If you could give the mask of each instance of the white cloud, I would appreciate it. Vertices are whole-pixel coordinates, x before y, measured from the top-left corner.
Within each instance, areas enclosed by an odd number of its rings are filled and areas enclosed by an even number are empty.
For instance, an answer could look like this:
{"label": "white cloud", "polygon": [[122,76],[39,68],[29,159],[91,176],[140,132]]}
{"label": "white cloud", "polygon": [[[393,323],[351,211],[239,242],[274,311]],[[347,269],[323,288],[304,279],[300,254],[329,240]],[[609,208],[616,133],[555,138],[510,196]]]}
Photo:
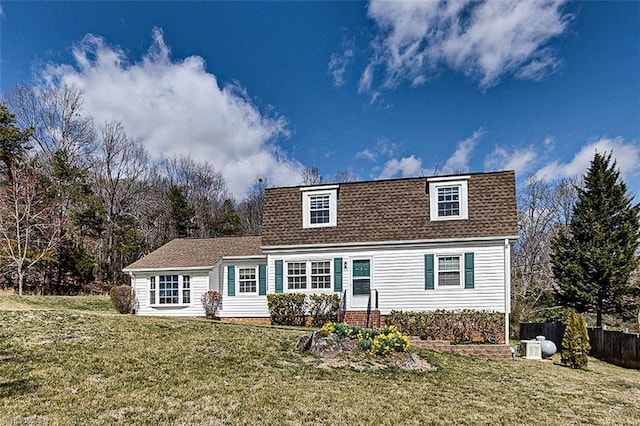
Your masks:
{"label": "white cloud", "polygon": [[328,65],[329,74],[332,76],[334,87],[341,87],[346,83],[345,78],[345,74],[354,57],[354,41],[345,41],[343,44],[343,51],[341,54],[335,53],[332,54]]}
{"label": "white cloud", "polygon": [[515,170],[517,175],[525,175],[530,172],[535,164],[538,153],[532,147],[516,148],[510,151],[503,147],[498,146],[490,154],[485,157],[485,170],[489,170],[493,171],[498,170]]}
{"label": "white cloud", "polygon": [[399,147],[398,144],[393,143],[385,139],[379,139],[373,147],[367,148],[362,151],[356,153],[354,157],[357,159],[362,159],[374,162],[380,157],[390,158],[396,155]]}
{"label": "white cloud", "polygon": [[387,179],[395,177],[410,177],[419,175],[422,171],[422,159],[416,158],[413,154],[409,157],[405,157],[400,159],[391,159],[384,164],[382,172],[378,177],[378,179]]}
{"label": "white cloud", "polygon": [[265,178],[273,185],[293,184],[298,180],[301,164],[283,154],[274,142],[277,138],[288,136],[287,122],[283,117],[263,114],[250,100],[244,89],[236,83],[220,87],[215,75],[207,72],[202,57],[192,56],[179,61],[173,61],[160,29],[153,32],[153,42],[147,54],[138,63],[131,63],[121,49],[110,46],[100,37],[88,35],[73,50],[75,65],[49,65],[43,77],[51,81],[77,85],[84,90],[86,111],[100,124],[107,120],[117,120],[122,122],[130,136],[142,142],[155,161],[172,156],[191,156],[195,161],[206,160],[224,175],[229,189],[236,197],[242,197],[259,176]]}
{"label": "white cloud", "polygon": [[571,17],[562,11],[566,0],[533,0],[511,1],[498,0],[422,1],[412,2],[400,1],[370,0],[367,14],[378,26],[380,33],[372,43],[374,53],[360,80],[360,91],[369,91],[373,86],[374,71],[379,67],[384,67],[385,76],[382,86],[388,88],[393,87],[406,79],[413,85],[423,84],[431,73],[437,73],[442,66],[446,66],[476,81],[482,89],[494,86],[505,76],[513,74],[516,78],[538,80],[559,67],[560,62],[548,46],[549,41],[563,34],[566,30]]}
{"label": "white cloud", "polygon": [[609,138],[602,138],[598,140],[587,144],[568,162],[564,163],[557,161],[550,163],[540,169],[534,174],[537,179],[553,180],[561,178],[580,176],[585,174],[588,169],[596,151],[602,154],[606,153],[612,153],[612,159],[615,159],[617,168],[620,170],[623,179],[637,180],[640,174],[640,147],[637,143],[627,142],[621,136],[613,139]]}
{"label": "white cloud", "polygon": [[447,174],[463,173],[469,170],[469,162],[471,155],[479,140],[484,134],[484,129],[479,129],[474,132],[472,136],[458,143],[454,153],[446,162],[442,169],[442,173]]}

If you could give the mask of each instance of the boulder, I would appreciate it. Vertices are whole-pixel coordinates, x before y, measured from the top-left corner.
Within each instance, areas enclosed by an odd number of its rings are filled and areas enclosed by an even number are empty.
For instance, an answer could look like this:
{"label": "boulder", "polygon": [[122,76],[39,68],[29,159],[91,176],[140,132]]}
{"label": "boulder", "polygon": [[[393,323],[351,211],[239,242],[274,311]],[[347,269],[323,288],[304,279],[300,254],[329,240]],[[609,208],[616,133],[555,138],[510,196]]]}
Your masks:
{"label": "boulder", "polygon": [[342,346],[334,334],[326,337],[317,340],[315,344],[311,346],[311,351],[316,355],[321,358],[335,358],[339,356],[342,352]]}
{"label": "boulder", "polygon": [[296,349],[301,352],[308,351],[310,348],[312,341],[312,336],[304,335],[299,338],[299,339],[296,345]]}

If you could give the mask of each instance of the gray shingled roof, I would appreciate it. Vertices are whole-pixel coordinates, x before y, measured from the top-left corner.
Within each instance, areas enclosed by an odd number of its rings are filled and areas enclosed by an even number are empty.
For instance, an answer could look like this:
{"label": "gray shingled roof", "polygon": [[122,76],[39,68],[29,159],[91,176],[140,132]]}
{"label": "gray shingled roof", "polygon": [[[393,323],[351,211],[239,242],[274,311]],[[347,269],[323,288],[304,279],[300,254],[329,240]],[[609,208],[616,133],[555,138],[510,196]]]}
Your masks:
{"label": "gray shingled roof", "polygon": [[171,241],[125,268],[125,271],[132,270],[194,268],[198,267],[207,268],[211,267],[224,257],[235,256],[262,256],[261,236],[249,236],[245,237],[229,237],[202,239],[175,239]]}
{"label": "gray shingled roof", "polygon": [[518,235],[516,214],[515,175],[514,171],[470,174],[468,186],[468,220],[431,221],[427,177],[363,182],[339,183],[337,206],[337,227],[303,229],[302,224],[302,195],[299,187],[267,189],[263,214],[263,246],[357,243],[395,241],[457,239],[493,237],[509,237]]}

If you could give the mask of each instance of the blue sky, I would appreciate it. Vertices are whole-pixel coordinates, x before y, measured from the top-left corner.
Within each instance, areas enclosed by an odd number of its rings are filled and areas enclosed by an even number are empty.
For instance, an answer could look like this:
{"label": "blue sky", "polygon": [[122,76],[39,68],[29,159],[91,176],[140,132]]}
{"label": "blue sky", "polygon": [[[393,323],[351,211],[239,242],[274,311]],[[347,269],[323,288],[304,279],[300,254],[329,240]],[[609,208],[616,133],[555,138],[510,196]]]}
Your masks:
{"label": "blue sky", "polygon": [[17,84],[37,85],[49,81],[77,84],[85,91],[85,109],[99,125],[107,120],[121,120],[130,135],[143,143],[154,160],[188,154],[200,161],[206,160],[222,172],[232,193],[241,198],[259,176],[273,185],[298,184],[301,167],[316,165],[327,179],[344,169],[361,179],[372,179],[508,169],[515,169],[520,183],[533,175],[553,179],[583,174],[595,150],[612,150],[630,190],[640,198],[640,2],[491,1],[471,2],[454,2],[136,2],[0,2],[0,91],[6,95]]}

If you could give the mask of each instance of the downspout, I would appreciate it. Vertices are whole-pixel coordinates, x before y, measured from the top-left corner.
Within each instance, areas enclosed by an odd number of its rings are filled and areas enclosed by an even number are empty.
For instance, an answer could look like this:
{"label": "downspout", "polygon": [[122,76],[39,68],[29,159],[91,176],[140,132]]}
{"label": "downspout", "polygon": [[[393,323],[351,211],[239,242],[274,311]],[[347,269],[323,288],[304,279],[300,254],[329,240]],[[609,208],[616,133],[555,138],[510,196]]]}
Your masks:
{"label": "downspout", "polygon": [[[133,272],[134,271],[129,271],[129,273],[131,281],[131,287],[133,291],[135,291],[135,286],[136,278]],[[137,311],[138,303],[137,294],[138,293],[134,292],[134,298],[135,297],[134,301],[133,310],[133,314],[135,315]]]}
{"label": "downspout", "polygon": [[511,287],[510,270],[510,243],[508,238],[505,238],[504,243],[504,267],[505,299],[504,303],[505,311],[505,344],[509,345],[509,334],[510,328],[509,324],[510,318],[510,291]]}

